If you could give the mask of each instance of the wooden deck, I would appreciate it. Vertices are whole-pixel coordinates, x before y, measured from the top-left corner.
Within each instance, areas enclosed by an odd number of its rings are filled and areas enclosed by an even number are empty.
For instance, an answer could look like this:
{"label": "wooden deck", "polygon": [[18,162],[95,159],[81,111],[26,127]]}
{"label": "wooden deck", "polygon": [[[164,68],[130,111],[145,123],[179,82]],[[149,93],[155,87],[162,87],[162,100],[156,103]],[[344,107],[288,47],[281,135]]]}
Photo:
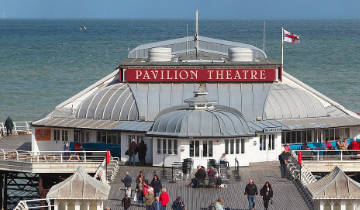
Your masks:
{"label": "wooden deck", "polygon": [[[233,209],[247,209],[248,205],[247,199],[244,195],[244,190],[249,177],[253,177],[255,182],[259,189],[263,186],[264,182],[268,180],[272,184],[274,192],[274,203],[268,209],[281,210],[298,209],[300,210],[309,209],[305,201],[293,183],[289,180],[280,178],[280,172],[278,162],[269,162],[267,163],[261,163],[253,164],[248,167],[240,168],[240,179],[232,179],[225,189],[202,189],[196,188],[196,189],[185,187],[188,182],[182,181],[175,183],[170,183],[162,178],[163,187],[167,188],[170,198],[170,204],[174,201],[177,196],[181,196],[183,199],[187,210],[196,210],[206,208],[220,196],[223,200],[224,206]],[[136,177],[140,170],[144,171],[146,179],[151,180],[154,173],[160,175],[160,179],[162,173],[161,168],[151,167],[135,167],[121,166],[117,177],[111,185],[111,190],[109,200],[105,202],[104,207],[109,207],[113,210],[122,209],[121,204],[121,200],[124,196],[124,186],[120,180],[124,175],[125,171],[128,171],[132,177]],[[261,197],[257,197],[256,209],[263,209],[263,203]],[[133,205],[130,209],[145,209],[145,207]],[[133,189],[136,187],[133,179]],[[169,205],[167,209],[171,209]]]}

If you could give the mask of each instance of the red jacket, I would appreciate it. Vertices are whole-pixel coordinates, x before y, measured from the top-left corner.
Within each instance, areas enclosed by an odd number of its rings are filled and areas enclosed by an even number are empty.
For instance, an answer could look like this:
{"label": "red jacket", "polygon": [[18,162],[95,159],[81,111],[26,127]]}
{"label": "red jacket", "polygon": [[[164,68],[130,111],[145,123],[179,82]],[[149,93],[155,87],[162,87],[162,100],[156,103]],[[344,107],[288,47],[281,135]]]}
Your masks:
{"label": "red jacket", "polygon": [[167,206],[167,205],[169,202],[169,196],[167,192],[163,192],[165,193],[161,193],[160,196],[160,201],[162,206]]}
{"label": "red jacket", "polygon": [[350,144],[350,148],[353,150],[358,150],[359,148],[359,143],[355,141],[352,141]]}

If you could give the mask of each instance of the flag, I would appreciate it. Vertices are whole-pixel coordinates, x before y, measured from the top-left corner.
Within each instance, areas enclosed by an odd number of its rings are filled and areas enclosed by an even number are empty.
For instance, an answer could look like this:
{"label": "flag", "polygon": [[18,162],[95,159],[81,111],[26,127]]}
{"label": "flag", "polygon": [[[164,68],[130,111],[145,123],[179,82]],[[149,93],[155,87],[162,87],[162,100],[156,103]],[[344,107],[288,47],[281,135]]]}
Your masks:
{"label": "flag", "polygon": [[283,28],[284,38],[283,36],[283,41],[293,43],[298,43],[300,42],[300,38],[299,36],[284,29]]}

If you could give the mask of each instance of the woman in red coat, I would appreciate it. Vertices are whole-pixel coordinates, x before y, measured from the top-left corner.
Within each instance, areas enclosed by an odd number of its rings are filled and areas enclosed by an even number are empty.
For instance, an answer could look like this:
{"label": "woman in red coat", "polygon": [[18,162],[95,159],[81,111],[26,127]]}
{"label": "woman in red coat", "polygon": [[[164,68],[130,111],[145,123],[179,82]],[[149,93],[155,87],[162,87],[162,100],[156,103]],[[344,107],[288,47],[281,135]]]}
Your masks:
{"label": "woman in red coat", "polygon": [[169,201],[169,197],[168,193],[167,193],[165,188],[162,188],[160,196],[160,200],[162,208],[162,210],[166,210],[166,206],[168,205]]}
{"label": "woman in red coat", "polygon": [[[359,145],[360,145],[356,140],[355,137],[352,142],[351,142],[349,146],[351,150],[359,150],[360,149]],[[356,152],[354,152],[354,154],[359,153],[360,155],[360,151]]]}

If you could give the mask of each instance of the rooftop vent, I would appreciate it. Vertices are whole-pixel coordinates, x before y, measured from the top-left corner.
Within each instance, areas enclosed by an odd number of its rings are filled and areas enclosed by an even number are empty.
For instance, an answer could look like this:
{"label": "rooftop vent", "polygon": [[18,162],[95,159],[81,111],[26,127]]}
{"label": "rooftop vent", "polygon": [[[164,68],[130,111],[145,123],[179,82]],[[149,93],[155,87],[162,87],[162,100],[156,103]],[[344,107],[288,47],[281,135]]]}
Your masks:
{"label": "rooftop vent", "polygon": [[164,62],[171,61],[172,57],[172,50],[171,48],[157,47],[156,48],[152,48],[150,49],[148,55],[150,63],[151,62]]}
{"label": "rooftop vent", "polygon": [[229,48],[228,51],[229,60],[235,62],[250,62],[254,61],[254,54],[252,50],[248,48],[243,48],[237,47],[235,48]]}

